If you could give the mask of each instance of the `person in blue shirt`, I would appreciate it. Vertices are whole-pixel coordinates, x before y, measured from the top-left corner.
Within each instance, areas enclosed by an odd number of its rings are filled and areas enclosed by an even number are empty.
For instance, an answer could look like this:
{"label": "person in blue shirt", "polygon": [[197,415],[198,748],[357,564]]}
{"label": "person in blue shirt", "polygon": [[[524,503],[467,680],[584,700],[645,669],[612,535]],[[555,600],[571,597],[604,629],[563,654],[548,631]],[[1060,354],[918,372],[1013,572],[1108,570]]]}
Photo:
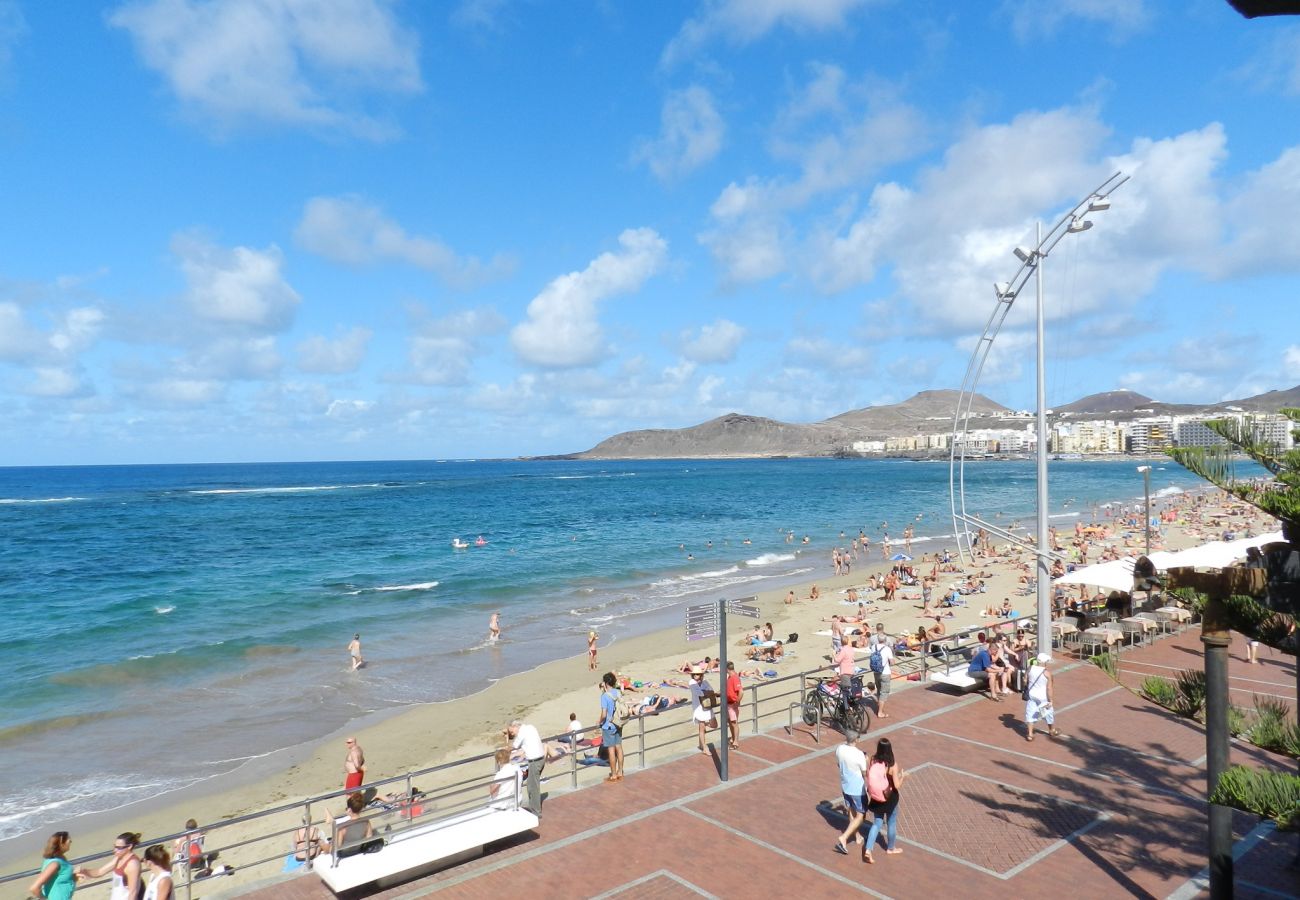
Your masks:
{"label": "person in blue shirt", "polygon": [[984,644],[972,659],[968,667],[968,675],[974,676],[982,673],[986,674],[990,698],[1000,703],[1003,691],[999,691],[999,683],[1005,679],[1008,668],[1003,660],[999,657],[995,659],[988,646]]}

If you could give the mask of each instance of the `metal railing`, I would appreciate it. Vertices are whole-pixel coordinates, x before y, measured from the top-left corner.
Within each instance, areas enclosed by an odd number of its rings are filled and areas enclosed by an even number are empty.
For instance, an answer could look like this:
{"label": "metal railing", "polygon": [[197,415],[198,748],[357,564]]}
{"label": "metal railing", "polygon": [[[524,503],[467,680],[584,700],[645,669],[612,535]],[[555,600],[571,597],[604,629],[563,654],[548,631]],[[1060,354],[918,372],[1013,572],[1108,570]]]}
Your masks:
{"label": "metal railing", "polygon": [[[385,839],[489,803],[487,788],[494,782],[495,769],[484,775],[481,766],[492,767],[495,750],[367,783],[356,789],[341,789],[142,841],[140,847],[156,844],[176,847],[197,833],[202,835],[204,858],[218,858],[222,864],[211,871],[258,872],[258,881],[289,871],[311,871],[314,853],[309,841],[302,846],[303,861],[297,860],[299,828],[309,840],[312,830],[337,838],[336,828],[346,823],[326,812],[328,805],[360,789],[369,803],[361,821],[379,821]],[[624,720],[623,746],[626,759],[645,769],[687,752],[681,745],[696,741],[698,731],[687,704],[653,714],[633,716]],[[753,736],[792,717],[792,708],[802,705],[812,677],[827,667],[823,665],[749,685],[743,689],[739,721],[747,723]],[[597,782],[587,771],[601,772],[607,766],[590,737],[600,732],[599,725],[545,737],[544,744],[556,754],[544,764],[548,790],[554,792],[565,781],[570,792]],[[187,858],[173,860],[174,885],[178,896],[189,900],[232,886],[224,876],[191,867]],[[928,643],[946,643],[945,666],[973,633],[1032,621],[1032,616],[963,630]],[[0,886],[37,878],[40,868],[0,875]],[[102,866],[112,854],[92,854],[69,861],[75,866]],[[252,835],[241,836],[235,832],[252,821],[261,825]],[[926,651],[921,654],[922,682],[933,657]],[[82,889],[108,883],[105,878],[78,885]],[[813,736],[820,741],[820,722],[816,722]],[[568,770],[559,775],[551,774],[558,767]],[[726,729],[724,714],[717,724]],[[370,808],[376,801],[385,808]]]}

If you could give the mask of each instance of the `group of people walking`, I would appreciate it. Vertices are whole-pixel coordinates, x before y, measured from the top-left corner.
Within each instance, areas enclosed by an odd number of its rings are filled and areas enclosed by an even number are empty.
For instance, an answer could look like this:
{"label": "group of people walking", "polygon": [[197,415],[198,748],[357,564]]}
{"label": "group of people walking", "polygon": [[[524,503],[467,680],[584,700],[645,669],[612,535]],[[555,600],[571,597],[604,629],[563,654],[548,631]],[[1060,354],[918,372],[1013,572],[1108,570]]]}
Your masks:
{"label": "group of people walking", "polygon": [[857,842],[867,814],[872,814],[872,821],[863,846],[862,860],[866,863],[875,863],[872,853],[883,827],[886,838],[886,853],[895,854],[903,852],[897,846],[897,820],[900,788],[907,775],[898,764],[890,740],[882,737],[870,757],[858,745],[862,737],[849,731],[844,744],[837,748],[835,756],[839,767],[841,792],[849,823],[835,843],[834,851],[848,855],[848,844]]}
{"label": "group of people walking", "polygon": [[[68,831],[56,831],[46,841],[40,873],[29,888],[29,897],[53,900],[70,900],[79,881],[100,878],[112,873],[110,900],[171,900],[174,896],[171,871],[172,859],[170,850],[162,844],[151,845],[144,853],[143,859],[134,852],[141,838],[138,833],[122,833],[115,838],[112,857],[100,868],[73,867],[67,858],[73,841]],[[147,871],[150,876],[146,884],[144,876]]]}

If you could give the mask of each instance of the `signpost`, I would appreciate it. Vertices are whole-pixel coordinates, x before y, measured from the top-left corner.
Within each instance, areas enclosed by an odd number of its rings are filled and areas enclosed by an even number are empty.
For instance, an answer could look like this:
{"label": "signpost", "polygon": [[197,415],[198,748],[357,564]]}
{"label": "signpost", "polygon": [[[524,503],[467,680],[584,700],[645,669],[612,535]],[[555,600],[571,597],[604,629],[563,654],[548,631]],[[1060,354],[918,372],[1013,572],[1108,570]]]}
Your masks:
{"label": "signpost", "polygon": [[[740,600],[730,600],[719,598],[716,602],[688,607],[686,611],[686,637],[688,641],[709,638],[717,636],[719,640],[718,660],[720,677],[719,706],[714,709],[720,709],[719,728],[723,735],[720,741],[720,779],[725,782],[729,776],[729,747],[730,741],[727,696],[728,667],[726,618],[728,613],[758,619],[760,612],[756,606],[747,605]],[[752,601],[757,598],[750,597],[742,599]]]}

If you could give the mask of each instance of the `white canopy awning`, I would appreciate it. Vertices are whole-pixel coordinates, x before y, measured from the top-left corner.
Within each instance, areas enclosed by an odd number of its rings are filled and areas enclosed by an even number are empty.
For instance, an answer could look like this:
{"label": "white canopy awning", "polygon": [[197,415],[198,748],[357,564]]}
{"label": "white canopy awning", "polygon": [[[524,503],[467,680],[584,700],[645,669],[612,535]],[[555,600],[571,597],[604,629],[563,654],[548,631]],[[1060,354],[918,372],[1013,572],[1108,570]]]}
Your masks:
{"label": "white canopy awning", "polygon": [[[1223,568],[1245,558],[1250,547],[1259,547],[1283,539],[1280,531],[1230,542],[1214,541],[1178,552],[1156,551],[1149,557],[1160,572],[1175,567]],[[1054,584],[1080,584],[1096,586],[1103,589],[1127,592],[1132,588],[1134,556],[1083,567],[1054,580]]]}

